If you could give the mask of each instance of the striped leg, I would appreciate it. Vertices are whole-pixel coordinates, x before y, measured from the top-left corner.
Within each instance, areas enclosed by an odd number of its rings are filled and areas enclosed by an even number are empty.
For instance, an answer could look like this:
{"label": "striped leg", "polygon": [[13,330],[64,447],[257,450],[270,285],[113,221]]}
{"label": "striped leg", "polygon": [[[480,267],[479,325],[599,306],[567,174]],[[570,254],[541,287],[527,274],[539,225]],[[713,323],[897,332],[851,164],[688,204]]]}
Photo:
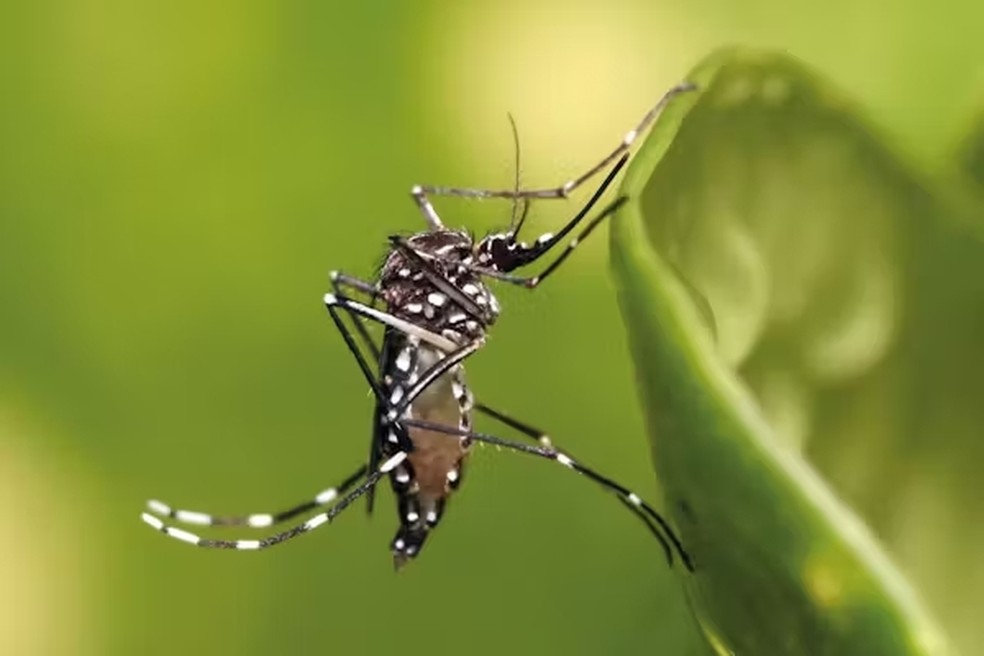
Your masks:
{"label": "striped leg", "polygon": [[468,440],[491,444],[554,461],[592,480],[614,494],[628,507],[637,509],[643,513],[657,525],[661,531],[654,531],[665,551],[668,561],[672,566],[674,550],[678,554],[688,571],[695,571],[692,560],[666,520],[650,505],[636,494],[615,481],[583,465],[568,455],[551,447],[536,446],[505,439],[486,434],[467,431],[437,423],[405,418],[400,420],[401,424],[458,436]]}
{"label": "striped leg", "polygon": [[[572,459],[570,455],[554,447],[551,438],[544,432],[510,416],[482,404],[476,404],[475,409],[480,412],[495,419],[519,432],[525,436],[533,440],[546,449],[556,449],[559,455],[564,455]],[[618,494],[616,498],[644,523],[657,540],[659,540],[665,552],[669,552],[670,547],[663,534],[662,527],[653,520],[641,507],[630,502],[627,497]]]}
{"label": "striped leg", "polygon": [[695,90],[696,86],[690,83],[682,83],[668,90],[663,96],[645,115],[638,125],[624,136],[620,143],[599,162],[579,176],[553,188],[496,190],[419,185],[412,188],[411,193],[431,227],[436,228],[441,226],[440,220],[427,198],[428,194],[438,196],[452,196],[473,198],[540,199],[555,199],[566,198],[576,188],[603,170],[622,155],[627,152],[638,137],[644,132],[670,100],[683,93]]}
{"label": "striped leg", "polygon": [[290,540],[330,522],[355,501],[374,487],[382,477],[402,463],[407,458],[407,452],[400,451],[381,464],[378,469],[369,474],[362,484],[344,496],[328,510],[312,517],[306,521],[280,533],[260,539],[238,540],[219,540],[203,538],[182,529],[166,525],[159,517],[146,513],[142,515],[142,520],[156,530],[170,537],[199,547],[208,548],[244,550],[256,550],[268,548]]}
{"label": "striped leg", "polygon": [[550,437],[544,432],[534,427],[490,407],[482,403],[475,403],[475,410],[500,422],[516,430],[522,434],[532,439],[545,448],[552,448],[552,442]]}
{"label": "striped leg", "polygon": [[[376,397],[383,403],[392,406],[387,416],[390,421],[396,420],[424,390],[436,380],[479,350],[484,346],[484,337],[463,345],[460,345],[442,336],[409,323],[387,313],[354,301],[345,297],[327,294],[324,301],[350,350],[356,358]],[[340,308],[360,317],[384,324],[438,348],[447,355],[423,373],[413,387],[403,390],[387,399],[379,388],[376,380],[348,330],[335,309]],[[378,351],[370,339],[371,346]]]}
{"label": "striped leg", "polygon": [[[333,292],[344,296],[344,288],[350,288],[367,295],[370,301],[369,306],[374,307],[378,292],[377,287],[368,281],[337,271],[331,271],[330,276]],[[374,362],[379,362],[379,351],[364,324],[361,316],[349,311],[350,316],[358,334],[364,345],[368,348]]]}
{"label": "striped leg", "polygon": [[365,464],[336,487],[327,488],[309,500],[287,509],[274,513],[258,513],[230,516],[214,515],[202,512],[178,509],[173,509],[169,505],[157,500],[149,500],[146,507],[153,514],[182,523],[209,527],[218,526],[245,526],[257,528],[270,527],[329,504],[346,492],[366,474],[367,468]]}
{"label": "striped leg", "polygon": [[336,318],[335,308],[339,307],[352,314],[358,315],[378,322],[396,329],[408,335],[414,336],[422,341],[447,352],[452,351],[458,347],[456,343],[445,337],[397,317],[384,311],[363,304],[343,296],[329,293],[324,296],[324,302],[332,316]]}

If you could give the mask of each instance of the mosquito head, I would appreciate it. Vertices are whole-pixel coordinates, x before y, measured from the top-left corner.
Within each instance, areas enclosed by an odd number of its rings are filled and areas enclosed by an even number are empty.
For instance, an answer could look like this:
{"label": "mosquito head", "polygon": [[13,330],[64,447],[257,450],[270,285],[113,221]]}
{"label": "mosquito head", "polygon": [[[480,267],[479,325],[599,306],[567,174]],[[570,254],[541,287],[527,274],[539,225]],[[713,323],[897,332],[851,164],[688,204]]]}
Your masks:
{"label": "mosquito head", "polygon": [[532,245],[516,241],[514,230],[503,233],[493,233],[483,238],[475,247],[476,258],[480,267],[500,272],[507,273],[526,265],[531,262],[544,252],[553,238],[552,234],[546,234],[542,236]]}
{"label": "mosquito head", "polygon": [[510,235],[501,233],[494,233],[483,238],[475,247],[476,257],[479,265],[486,268],[501,271],[511,270],[516,267],[505,267],[511,255],[509,245],[513,242]]}

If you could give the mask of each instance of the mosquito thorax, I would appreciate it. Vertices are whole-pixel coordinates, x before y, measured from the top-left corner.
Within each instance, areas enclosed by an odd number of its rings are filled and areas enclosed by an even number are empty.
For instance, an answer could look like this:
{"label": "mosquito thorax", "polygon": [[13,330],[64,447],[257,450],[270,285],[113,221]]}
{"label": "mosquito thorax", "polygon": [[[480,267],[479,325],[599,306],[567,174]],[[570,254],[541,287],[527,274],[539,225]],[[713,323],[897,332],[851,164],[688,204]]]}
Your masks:
{"label": "mosquito thorax", "polygon": [[445,334],[454,341],[461,343],[484,336],[486,330],[497,318],[500,310],[498,302],[475,268],[480,266],[476,257],[474,241],[467,232],[444,229],[413,234],[404,241],[420,259],[413,259],[397,247],[389,253],[381,269],[378,284],[379,294],[394,315],[439,334]]}

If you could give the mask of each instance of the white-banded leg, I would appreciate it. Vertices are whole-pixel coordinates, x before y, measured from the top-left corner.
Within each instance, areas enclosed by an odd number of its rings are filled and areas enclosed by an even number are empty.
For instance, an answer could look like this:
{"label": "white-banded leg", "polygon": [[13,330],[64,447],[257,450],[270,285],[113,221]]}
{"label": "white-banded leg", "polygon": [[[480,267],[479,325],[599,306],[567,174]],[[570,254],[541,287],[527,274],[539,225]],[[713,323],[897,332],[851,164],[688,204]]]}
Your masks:
{"label": "white-banded leg", "polygon": [[614,494],[628,507],[638,509],[650,518],[662,531],[654,531],[666,554],[668,562],[672,565],[674,551],[678,554],[685,567],[690,571],[694,571],[694,566],[691,558],[668,523],[653,507],[632,491],[613,480],[580,463],[568,455],[554,448],[527,444],[473,431],[465,431],[437,423],[407,418],[403,418],[399,422],[406,426],[411,426],[458,436],[464,439],[491,444],[554,461],[567,468],[583,475]]}
{"label": "white-banded leg", "polygon": [[442,225],[426,195],[469,197],[467,198],[546,199],[565,198],[575,189],[601,171],[627,151],[635,141],[650,125],[669,101],[679,94],[695,90],[696,86],[690,83],[682,83],[668,90],[658,102],[648,111],[637,126],[626,134],[620,143],[598,163],[580,175],[558,186],[552,188],[496,190],[425,185],[417,185],[410,191],[431,227],[438,227]]}
{"label": "white-banded leg", "polygon": [[[373,283],[338,271],[330,271],[331,286],[335,294],[345,295],[344,288],[352,289],[369,297],[369,306],[374,308],[379,290]],[[373,360],[379,362],[379,351],[362,321],[360,316],[350,312],[349,315],[364,346],[368,349]]]}
{"label": "white-banded leg", "polygon": [[244,526],[258,528],[273,526],[332,503],[341,495],[345,493],[366,474],[368,468],[364,465],[337,486],[325,489],[312,498],[287,509],[272,513],[255,513],[240,515],[216,515],[203,512],[173,508],[169,505],[157,500],[147,501],[147,509],[155,515],[182,523],[208,527],[225,526]]}
{"label": "white-banded leg", "polygon": [[[544,432],[528,424],[484,404],[479,403],[474,406],[476,410],[518,431],[544,448],[557,451],[558,455],[565,455],[569,458],[574,459],[569,453],[554,446],[550,437]],[[616,498],[640,519],[660,542],[666,552],[670,547],[662,533],[662,527],[658,524],[641,507],[630,502],[628,498],[617,494]]]}
{"label": "white-banded leg", "polygon": [[[391,406],[388,416],[391,421],[400,416],[429,385],[479,350],[484,346],[484,337],[460,346],[447,338],[400,319],[389,314],[343,297],[327,294],[324,299],[346,342],[373,388],[377,398],[383,403],[387,403]],[[369,371],[367,364],[355,345],[351,335],[334,310],[336,306],[369,319],[374,320],[399,330],[405,334],[438,347],[446,356],[432,366],[419,376],[415,384],[409,389],[393,390],[387,399],[383,394]]]}
{"label": "white-banded leg", "polygon": [[501,423],[514,429],[533,440],[537,443],[546,448],[553,448],[552,439],[544,432],[528,424],[498,410],[494,409],[483,403],[477,403],[473,406],[475,410],[500,422]]}
{"label": "white-banded leg", "polygon": [[404,333],[437,346],[445,352],[457,349],[458,345],[449,339],[403,320],[388,313],[339,295],[329,293],[325,295],[324,301],[331,317],[350,352],[354,357],[375,397],[386,404],[386,398],[369,363],[365,359],[348,328],[343,321],[338,311],[338,307],[352,315],[364,317],[392,327]]}
{"label": "white-banded leg", "polygon": [[[447,338],[405,321],[387,313],[340,296],[325,294],[325,303],[343,338],[359,365],[376,398],[383,403],[391,406],[388,416],[391,420],[401,415],[419,395],[439,377],[479,350],[485,344],[482,338],[461,346]],[[413,387],[409,389],[394,389],[387,398],[383,393],[364,358],[358,349],[350,333],[335,309],[337,307],[394,328],[409,336],[438,347],[446,356],[420,375]]]}
{"label": "white-banded leg", "polygon": [[380,479],[399,465],[406,459],[408,453],[401,451],[384,461],[375,471],[367,476],[365,481],[355,489],[343,496],[334,506],[285,531],[259,539],[220,540],[204,538],[179,528],[167,525],[157,516],[147,513],[142,514],[142,520],[159,532],[180,541],[204,548],[247,550],[255,550],[268,548],[290,540],[330,522],[339,514],[378,483]]}
{"label": "white-banded leg", "polygon": [[[383,398],[383,394],[372,368],[369,364],[360,350],[348,328],[345,324],[336,307],[340,305],[351,313],[348,306],[348,299],[332,294],[326,294],[324,298],[327,309],[331,318],[342,337],[348,349],[356,361],[366,381],[376,398]],[[377,312],[377,310],[351,302],[353,304]]]}
{"label": "white-banded leg", "polygon": [[[360,329],[359,333],[370,346],[378,359],[378,350],[359,319],[365,318],[372,319],[388,325],[380,316],[398,322],[407,323],[389,314],[339,295],[325,294],[325,303],[331,317],[350,352],[356,361],[377,402],[385,406],[390,403],[370,365],[358,347],[351,333],[336,308],[340,307],[349,314]],[[402,451],[412,451],[412,444],[403,431],[392,431],[389,433],[396,438],[398,448]],[[369,456],[369,468],[373,467],[377,461],[376,441],[374,437]],[[415,326],[406,324],[435,338],[451,344],[450,340]],[[373,493],[369,493],[368,509],[371,514],[373,503]]]}

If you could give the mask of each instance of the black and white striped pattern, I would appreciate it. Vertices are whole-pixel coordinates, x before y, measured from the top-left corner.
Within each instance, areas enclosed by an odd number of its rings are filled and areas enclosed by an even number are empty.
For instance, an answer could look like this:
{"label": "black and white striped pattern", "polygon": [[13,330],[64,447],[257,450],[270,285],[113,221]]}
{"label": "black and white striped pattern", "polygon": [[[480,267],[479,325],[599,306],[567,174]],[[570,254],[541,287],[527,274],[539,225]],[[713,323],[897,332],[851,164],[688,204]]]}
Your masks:
{"label": "black and white striped pattern", "polygon": [[224,526],[238,526],[256,528],[264,528],[279,524],[321,507],[329,505],[361,479],[366,474],[366,467],[362,466],[337,486],[325,489],[310,499],[287,509],[272,513],[256,513],[244,515],[214,515],[203,512],[179,509],[174,509],[166,503],[156,500],[147,501],[147,510],[158,517],[170,519],[180,523],[207,527]]}
{"label": "black and white striped pattern", "polygon": [[[157,516],[149,513],[142,513],[143,521],[159,532],[180,541],[199,547],[242,550],[255,550],[268,548],[302,535],[332,521],[332,519],[378,483],[379,479],[405,461],[408,453],[401,451],[384,462],[366,478],[365,482],[344,496],[328,510],[312,517],[306,521],[287,530],[273,535],[258,539],[220,540],[203,538],[180,528],[167,525]],[[149,502],[151,511],[170,510],[166,505],[159,502]],[[334,488],[330,488],[318,496],[336,498],[330,493],[337,492]],[[203,513],[193,513],[192,517],[196,519],[211,518]],[[250,519],[264,515],[245,515],[247,526]],[[176,511],[173,516],[179,521],[186,521],[187,517],[181,518]],[[218,525],[201,522],[191,522],[206,525]]]}

